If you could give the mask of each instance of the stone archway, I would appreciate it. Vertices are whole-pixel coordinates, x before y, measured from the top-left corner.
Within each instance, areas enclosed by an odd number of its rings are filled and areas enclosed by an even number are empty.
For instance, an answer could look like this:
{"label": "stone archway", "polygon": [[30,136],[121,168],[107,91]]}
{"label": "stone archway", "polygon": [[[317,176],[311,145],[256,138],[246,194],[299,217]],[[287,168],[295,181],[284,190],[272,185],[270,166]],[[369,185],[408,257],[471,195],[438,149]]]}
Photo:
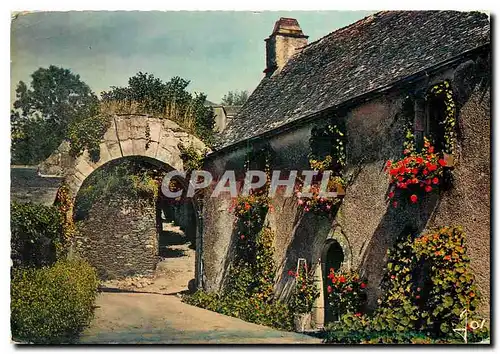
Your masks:
{"label": "stone archway", "polygon": [[74,159],[69,153],[69,145],[67,141],[63,142],[55,152],[40,164],[38,174],[43,177],[63,177],[74,198],[77,194],[79,189],[86,178],[95,170],[101,166],[113,160],[130,156],[140,156],[154,160],[180,171],[184,171],[179,145],[187,147],[192,145],[196,149],[201,152],[208,150],[205,144],[198,138],[182,129],[178,124],[170,120],[151,117],[147,115],[114,115],[109,128],[105,133],[100,144],[99,160],[93,162],[87,150]]}
{"label": "stone archway", "polygon": [[[209,150],[201,140],[185,131],[176,123],[167,119],[156,118],[146,115],[113,115],[110,126],[104,135],[99,146],[99,159],[96,161],[92,159],[89,153],[85,151],[76,158],[71,156],[69,152],[70,145],[68,141],[63,142],[55,152],[39,165],[38,174],[42,177],[63,177],[65,183],[68,187],[72,198],[75,199],[83,183],[94,171],[110,162],[130,157],[141,157],[153,164],[172,170],[184,171],[183,163],[179,146],[188,147],[192,146],[201,153]],[[201,286],[201,222],[198,207],[192,197],[193,208],[196,213],[196,242],[195,265],[195,277],[197,286]]]}

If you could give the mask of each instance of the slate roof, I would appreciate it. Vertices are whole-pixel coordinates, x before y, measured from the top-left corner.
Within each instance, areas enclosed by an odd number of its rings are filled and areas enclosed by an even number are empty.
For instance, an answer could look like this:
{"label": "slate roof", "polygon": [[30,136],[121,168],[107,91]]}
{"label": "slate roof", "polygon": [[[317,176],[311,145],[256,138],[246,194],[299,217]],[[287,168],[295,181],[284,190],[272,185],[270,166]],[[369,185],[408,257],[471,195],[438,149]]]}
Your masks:
{"label": "slate roof", "polygon": [[336,31],[306,46],[292,57],[280,72],[262,80],[238,114],[221,134],[216,146],[217,150],[266,132],[283,125],[318,112],[407,77],[490,42],[490,25],[488,15],[478,12],[438,11],[385,11],[377,13]]}

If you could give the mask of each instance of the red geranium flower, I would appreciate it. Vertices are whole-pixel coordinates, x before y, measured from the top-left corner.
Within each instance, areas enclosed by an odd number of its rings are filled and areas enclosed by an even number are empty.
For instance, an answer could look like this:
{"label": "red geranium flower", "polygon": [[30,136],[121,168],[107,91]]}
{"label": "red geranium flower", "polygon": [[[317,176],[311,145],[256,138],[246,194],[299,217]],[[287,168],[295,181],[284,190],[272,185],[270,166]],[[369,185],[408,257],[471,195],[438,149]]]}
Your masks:
{"label": "red geranium flower", "polygon": [[391,199],[394,197],[394,192],[392,191],[388,194],[388,198]]}
{"label": "red geranium flower", "polygon": [[446,166],[446,164],[445,160],[441,159],[439,159],[438,162],[441,166]]}
{"label": "red geranium flower", "polygon": [[433,146],[429,146],[428,148],[428,152],[431,153],[435,152],[434,151],[434,147]]}
{"label": "red geranium flower", "polygon": [[414,194],[410,196],[410,199],[412,203],[416,203],[418,199],[416,195]]}
{"label": "red geranium flower", "polygon": [[361,289],[363,289],[367,286],[366,285],[365,283],[361,283],[360,286]]}
{"label": "red geranium flower", "polygon": [[433,185],[434,184],[438,184],[439,183],[439,179],[436,177],[435,176],[432,180]]}
{"label": "red geranium flower", "polygon": [[329,293],[333,292],[332,291],[332,287],[329,285],[328,284],[327,291]]}
{"label": "red geranium flower", "polygon": [[425,191],[427,192],[431,192],[432,191],[432,187],[428,185],[428,186],[425,187]]}
{"label": "red geranium flower", "polygon": [[396,208],[397,208],[398,204],[398,202],[396,201],[393,202],[393,207]]}
{"label": "red geranium flower", "polygon": [[418,164],[422,164],[423,162],[423,158],[422,157],[418,157],[417,156],[416,161]]}
{"label": "red geranium flower", "polygon": [[345,283],[346,279],[344,276],[341,276],[338,278],[340,283]]}

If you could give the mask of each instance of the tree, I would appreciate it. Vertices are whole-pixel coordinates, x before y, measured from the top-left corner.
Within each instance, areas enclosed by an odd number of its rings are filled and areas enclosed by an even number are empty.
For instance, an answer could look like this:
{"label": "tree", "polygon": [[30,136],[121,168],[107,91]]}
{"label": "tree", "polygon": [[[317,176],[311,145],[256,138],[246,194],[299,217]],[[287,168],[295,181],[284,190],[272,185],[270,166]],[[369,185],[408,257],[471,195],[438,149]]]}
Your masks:
{"label": "tree", "polygon": [[237,90],[235,91],[230,91],[222,98],[221,103],[223,105],[243,105],[247,100],[249,95],[247,90],[237,91]]}
{"label": "tree", "polygon": [[98,108],[98,99],[87,84],[82,81],[79,75],[73,73],[69,70],[51,65],[49,68],[40,68],[31,75],[31,82],[29,88],[23,81],[19,82],[16,91],[16,100],[13,105],[11,115],[12,163],[31,164],[38,163],[50,155],[59,145],[67,135],[68,128],[73,121],[82,117],[95,114]]}
{"label": "tree", "polygon": [[[110,91],[102,93],[101,97],[104,102],[109,104],[114,103],[121,103],[120,110],[124,110],[130,113],[140,113],[149,114],[170,119],[176,122],[188,131],[196,135],[206,143],[211,144],[213,137],[213,129],[215,122],[215,118],[212,109],[203,105],[206,99],[206,95],[202,93],[196,93],[192,94],[185,89],[191,82],[179,77],[173,77],[170,81],[165,82],[151,74],[139,72],[134,76],[129,79],[127,87],[118,87],[112,86]],[[121,107],[125,104],[125,108]]]}

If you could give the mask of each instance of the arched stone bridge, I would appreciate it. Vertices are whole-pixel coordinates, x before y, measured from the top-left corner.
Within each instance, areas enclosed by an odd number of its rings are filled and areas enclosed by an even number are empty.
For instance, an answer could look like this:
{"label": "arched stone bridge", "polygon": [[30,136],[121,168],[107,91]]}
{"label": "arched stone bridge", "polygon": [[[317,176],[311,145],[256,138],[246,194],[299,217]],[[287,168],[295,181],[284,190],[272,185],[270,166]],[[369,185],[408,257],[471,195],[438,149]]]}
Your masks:
{"label": "arched stone bridge", "polygon": [[53,154],[39,166],[39,175],[43,177],[63,177],[71,191],[74,199],[86,178],[95,170],[110,161],[130,156],[144,157],[168,166],[179,171],[183,171],[183,164],[179,145],[187,147],[191,145],[201,153],[207,149],[204,143],[196,137],[188,133],[176,123],[170,120],[151,117],[146,115],[113,115],[110,126],[104,135],[100,145],[99,161],[93,162],[87,150],[75,159],[69,153],[69,143],[64,141]]}

